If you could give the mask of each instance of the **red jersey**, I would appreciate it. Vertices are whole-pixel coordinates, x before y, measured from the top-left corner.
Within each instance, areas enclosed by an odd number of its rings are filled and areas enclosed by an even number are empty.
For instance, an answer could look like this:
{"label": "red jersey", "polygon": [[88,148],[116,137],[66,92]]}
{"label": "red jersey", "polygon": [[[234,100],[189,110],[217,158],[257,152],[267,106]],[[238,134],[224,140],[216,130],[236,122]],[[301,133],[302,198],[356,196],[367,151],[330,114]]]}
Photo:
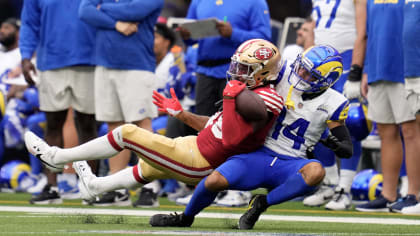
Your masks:
{"label": "red jersey", "polygon": [[[211,116],[204,129],[198,134],[197,141],[198,148],[202,154],[213,168],[217,167],[224,162],[225,162],[228,157],[239,154],[251,152],[262,146],[271,127],[283,108],[283,98],[271,87],[266,86],[262,87],[258,87],[252,91],[258,94],[264,101],[266,105],[267,111],[273,114],[272,118],[267,123],[264,127],[254,132],[251,124],[246,122],[235,110],[235,99],[223,99],[223,112],[218,112]],[[223,113],[225,113],[225,118],[223,118]],[[223,122],[225,122],[225,126],[223,126]]]}

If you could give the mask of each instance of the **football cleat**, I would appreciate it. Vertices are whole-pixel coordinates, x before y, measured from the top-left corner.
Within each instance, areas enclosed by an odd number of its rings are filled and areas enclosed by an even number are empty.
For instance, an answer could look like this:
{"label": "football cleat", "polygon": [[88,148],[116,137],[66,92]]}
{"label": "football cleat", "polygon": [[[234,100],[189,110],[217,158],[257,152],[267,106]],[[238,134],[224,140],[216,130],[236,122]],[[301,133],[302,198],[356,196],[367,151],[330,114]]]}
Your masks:
{"label": "football cleat", "polygon": [[194,216],[187,216],[183,214],[185,213],[179,214],[175,213],[167,214],[158,214],[154,215],[151,217],[149,222],[152,227],[190,227],[192,224],[194,220]]}
{"label": "football cleat", "polygon": [[193,193],[190,194],[183,197],[179,198],[176,199],[175,202],[177,205],[188,205],[188,204],[190,201],[193,195]]}
{"label": "football cleat", "polygon": [[46,185],[40,194],[32,197],[32,199],[28,202],[31,204],[47,205],[48,204],[62,204],[63,201],[58,192],[58,188],[56,186],[54,187],[49,184],[47,185]]}
{"label": "football cleat", "polygon": [[55,163],[54,158],[56,152],[57,152],[58,148],[49,146],[46,142],[37,136],[32,132],[31,131],[27,131],[24,135],[25,144],[28,151],[41,161],[47,168],[54,172],[59,172],[63,170],[65,164],[61,164]]}
{"label": "football cleat", "polygon": [[89,185],[92,180],[96,178],[96,177],[92,172],[90,167],[86,161],[79,161],[77,162],[73,162],[73,167],[79,177],[78,188],[80,192],[80,197],[85,200],[93,200],[98,194],[93,191],[89,186]]}
{"label": "football cleat", "polygon": [[222,197],[215,200],[215,204],[218,206],[234,207],[238,207],[247,205],[251,198],[251,193],[246,191],[242,191],[228,190],[226,194]]}
{"label": "football cleat", "polygon": [[120,190],[119,190],[108,192],[104,194],[100,197],[96,197],[96,200],[92,201],[90,201],[90,204],[94,206],[131,206],[132,204],[131,200],[130,199],[130,195],[126,189],[122,189]]}
{"label": "football cleat", "polygon": [[306,206],[320,206],[331,200],[334,195],[334,190],[332,186],[328,185],[321,185],[319,189],[313,194],[305,198],[304,197],[303,204]]}
{"label": "football cleat", "polygon": [[152,189],[143,187],[140,192],[138,200],[133,203],[133,207],[137,207],[137,206],[146,208],[151,207],[157,207],[160,205],[158,199],[158,197],[156,193],[154,193]]}
{"label": "football cleat", "polygon": [[257,221],[260,215],[268,208],[268,204],[266,199],[266,195],[260,194],[256,194],[250,201],[248,209],[240,218],[239,221],[239,229],[252,229]]}
{"label": "football cleat", "polygon": [[345,210],[350,208],[351,206],[351,197],[349,193],[344,192],[344,189],[342,188],[338,188],[340,189],[336,189],[333,197],[331,201],[328,202],[325,206],[326,209],[331,210]]}

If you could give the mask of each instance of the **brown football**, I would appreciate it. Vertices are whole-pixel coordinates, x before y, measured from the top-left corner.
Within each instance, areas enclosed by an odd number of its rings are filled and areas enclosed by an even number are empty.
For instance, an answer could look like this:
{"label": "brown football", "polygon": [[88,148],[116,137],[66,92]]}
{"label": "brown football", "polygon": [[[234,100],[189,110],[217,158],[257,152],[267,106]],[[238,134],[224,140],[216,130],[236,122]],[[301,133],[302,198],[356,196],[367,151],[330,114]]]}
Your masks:
{"label": "brown football", "polygon": [[246,121],[252,121],[265,120],[267,117],[267,109],[263,99],[257,94],[254,92],[250,90],[246,89],[244,89],[240,94],[236,96],[235,100],[236,110]]}

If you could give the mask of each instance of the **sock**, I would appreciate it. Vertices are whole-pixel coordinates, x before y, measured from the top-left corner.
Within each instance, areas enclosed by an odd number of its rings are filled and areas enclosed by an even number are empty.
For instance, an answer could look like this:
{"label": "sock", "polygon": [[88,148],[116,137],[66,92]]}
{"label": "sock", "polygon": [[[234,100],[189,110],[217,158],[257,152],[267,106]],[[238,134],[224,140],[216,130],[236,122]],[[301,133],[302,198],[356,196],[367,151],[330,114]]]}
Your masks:
{"label": "sock", "polygon": [[273,205],[281,203],[315,190],[316,186],[308,186],[305,182],[301,174],[302,173],[297,172],[297,173],[287,179],[284,183],[270,191],[267,196],[267,202],[269,205]]}
{"label": "sock", "polygon": [[153,181],[143,186],[143,188],[151,189],[155,194],[159,193],[161,189],[162,188],[160,183],[159,180],[154,180],[156,181]]}
{"label": "sock", "polygon": [[122,126],[120,126],[108,133],[108,135],[97,138],[78,146],[72,148],[64,149],[59,148],[55,154],[54,158],[55,164],[63,164],[76,161],[86,160],[90,160],[105,159],[113,156],[123,150],[122,133],[121,135]]}
{"label": "sock", "polygon": [[184,212],[184,215],[190,216],[194,216],[196,215],[202,210],[208,206],[212,204],[218,193],[219,192],[214,192],[209,190],[205,188],[205,184],[204,184],[207,177],[203,179],[202,179],[195,189],[193,195]]}
{"label": "sock", "polygon": [[116,190],[121,189],[128,189],[137,188],[143,186],[143,184],[137,181],[133,174],[133,167],[128,167],[118,172],[108,176],[102,177],[97,177],[93,179],[89,182],[89,187],[95,194],[99,194]]}
{"label": "sock", "polygon": [[326,172],[323,182],[323,184],[328,185],[332,185],[334,186],[338,184],[339,180],[338,169],[337,164],[333,164],[335,165],[329,166],[324,167],[324,168]]}
{"label": "sock", "polygon": [[340,174],[340,180],[338,186],[344,189],[344,192],[349,193],[350,193],[351,186],[353,182],[353,180],[356,174],[356,171],[351,170],[341,169]]}

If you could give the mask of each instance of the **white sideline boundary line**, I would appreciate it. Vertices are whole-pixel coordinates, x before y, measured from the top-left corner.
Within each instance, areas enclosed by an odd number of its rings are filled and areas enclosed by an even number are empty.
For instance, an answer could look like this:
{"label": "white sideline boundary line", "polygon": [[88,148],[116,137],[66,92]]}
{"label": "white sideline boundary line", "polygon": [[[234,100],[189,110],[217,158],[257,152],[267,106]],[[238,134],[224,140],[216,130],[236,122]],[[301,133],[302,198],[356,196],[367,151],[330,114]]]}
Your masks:
{"label": "white sideline boundary line", "polygon": [[[10,206],[0,206],[0,212],[16,212],[39,213],[59,214],[63,215],[67,214],[72,215],[113,215],[136,216],[147,216],[149,217],[155,214],[166,214],[173,213],[170,211],[143,210],[108,209],[98,209],[76,208],[66,208],[44,207],[32,207]],[[263,220],[283,221],[312,222],[348,223],[373,224],[398,225],[420,225],[420,220],[412,219],[388,218],[364,217],[341,217],[333,216],[335,217],[317,216],[301,216],[279,215],[270,215],[264,214],[259,218]],[[196,217],[203,218],[238,219],[242,214],[229,213],[201,213]]]}

